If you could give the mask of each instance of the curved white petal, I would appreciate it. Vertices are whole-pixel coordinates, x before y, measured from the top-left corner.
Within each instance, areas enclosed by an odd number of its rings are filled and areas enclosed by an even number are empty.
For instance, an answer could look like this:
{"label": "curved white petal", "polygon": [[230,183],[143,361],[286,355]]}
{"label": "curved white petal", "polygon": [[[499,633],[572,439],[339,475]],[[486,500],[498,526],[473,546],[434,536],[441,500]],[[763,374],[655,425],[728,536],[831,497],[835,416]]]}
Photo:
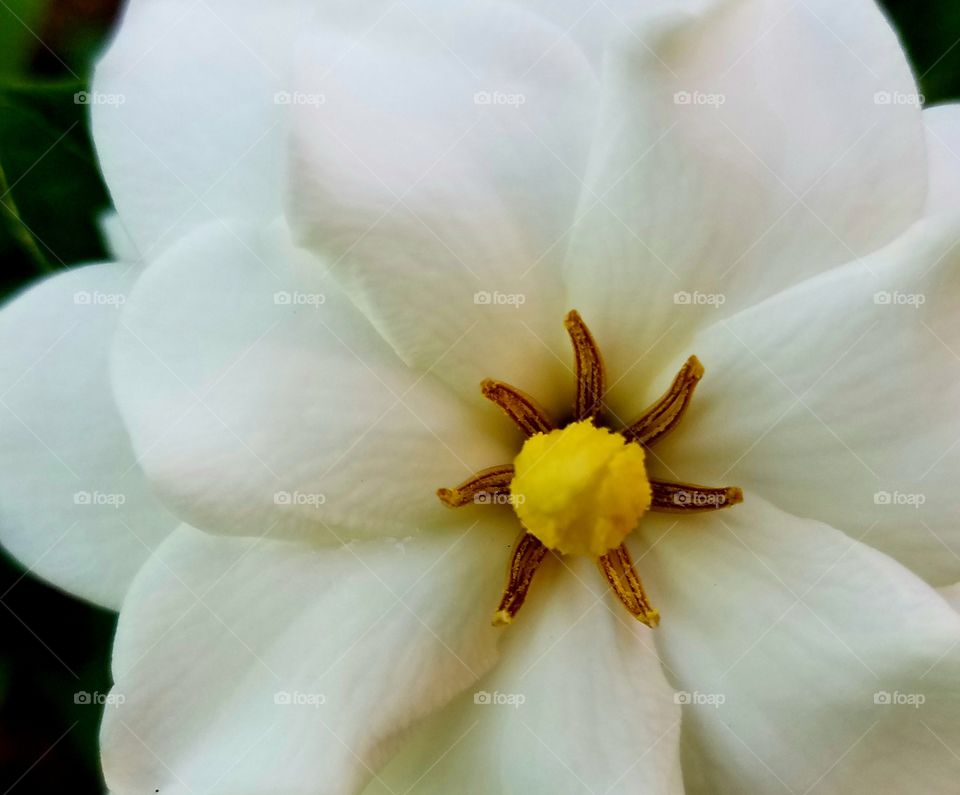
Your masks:
{"label": "curved white petal", "polygon": [[663,351],[676,348],[689,331],[823,270],[860,257],[884,245],[920,216],[926,192],[923,128],[913,79],[896,36],[872,0],[837,3],[830,0],[718,0],[714,2],[659,3],[635,12],[630,29],[608,54],[602,111],[569,261],[570,302],[595,324],[613,374],[628,374],[615,390],[628,403],[643,375],[655,371]]}
{"label": "curved white petal", "polygon": [[743,504],[722,512],[691,517],[649,516],[641,526],[647,552],[636,563],[663,618],[654,638],[684,697],[684,771],[688,793],[718,794],[803,792],[858,794],[917,792],[929,795],[950,791],[960,773],[957,678],[960,673],[960,618],[934,590],[889,558],[827,526],[788,515],[749,494]]}
{"label": "curved white petal", "polygon": [[809,282],[715,325],[695,338],[687,352],[700,356],[707,373],[680,428],[654,451],[673,479],[739,485],[749,493],[760,494],[795,514],[820,519],[893,556],[935,584],[951,583],[960,578],[960,536],[956,521],[960,500],[956,487],[960,466],[960,322],[956,308],[960,292],[960,223],[947,217],[921,223],[891,246],[876,255]]}
{"label": "curved white petal", "polygon": [[424,724],[413,739],[369,787],[363,795],[387,795],[393,791],[435,795],[455,792],[470,795],[624,794],[677,795],[683,791],[679,754],[680,709],[662,671],[651,631],[634,620],[615,600],[596,565],[587,559],[547,560],[537,575],[529,598],[512,626],[505,630],[499,665],[474,688]]}
{"label": "curved white petal", "polygon": [[134,0],[128,3],[115,38],[96,67],[91,98],[93,130],[100,163],[117,209],[139,250],[150,259],[196,224],[218,217],[271,218],[279,213],[288,107],[283,104],[283,92],[291,91],[291,43],[313,7],[304,0],[281,0],[267,5],[251,0],[213,0],[199,3],[188,0]]}
{"label": "curved white petal", "polygon": [[478,679],[495,662],[497,633],[489,619],[498,597],[509,533],[488,523],[430,539],[379,540],[327,551],[288,542],[215,537],[184,526],[153,557],[136,580],[122,610],[114,654],[114,706],[107,706],[102,731],[103,763],[107,782],[114,795],[131,795],[155,788],[170,795],[204,792],[210,795],[343,794],[358,792],[382,762],[392,741],[418,718],[439,707]]}
{"label": "curved white petal", "polygon": [[923,119],[925,123],[929,170],[929,188],[926,211],[929,216],[942,212],[955,212],[960,210],[960,104],[948,104],[925,109],[923,113]]}
{"label": "curved white petal", "polygon": [[391,5],[370,31],[348,34],[322,29],[304,42],[298,63],[298,88],[305,100],[295,108],[293,185],[288,207],[299,239],[331,262],[332,270],[370,319],[406,362],[426,370],[443,358],[440,375],[473,398],[480,380],[488,376],[514,382],[552,405],[566,405],[570,392],[562,319],[567,310],[558,271],[577,200],[594,120],[595,76],[579,48],[554,27],[517,7],[494,2],[469,3],[452,13],[426,1]]}
{"label": "curved white petal", "polygon": [[62,272],[28,289],[0,310],[0,539],[5,547],[35,574],[73,593],[110,608],[118,608],[130,581],[155,546],[173,529],[177,522],[160,505],[138,465],[113,399],[108,376],[108,349],[132,280],[118,265],[97,265]]}
{"label": "curved white petal", "polygon": [[450,515],[435,496],[438,487],[455,485],[481,468],[510,462],[514,450],[495,434],[509,423],[476,398],[477,411],[459,401],[431,375],[409,371],[333,285],[316,284],[307,292],[298,283],[296,271],[318,269],[318,263],[291,246],[282,227],[261,231],[238,224],[215,224],[198,230],[165,253],[145,271],[125,309],[114,352],[114,378],[118,400],[145,470],[184,518],[207,531],[290,536],[335,542],[346,535],[407,534],[449,522]]}

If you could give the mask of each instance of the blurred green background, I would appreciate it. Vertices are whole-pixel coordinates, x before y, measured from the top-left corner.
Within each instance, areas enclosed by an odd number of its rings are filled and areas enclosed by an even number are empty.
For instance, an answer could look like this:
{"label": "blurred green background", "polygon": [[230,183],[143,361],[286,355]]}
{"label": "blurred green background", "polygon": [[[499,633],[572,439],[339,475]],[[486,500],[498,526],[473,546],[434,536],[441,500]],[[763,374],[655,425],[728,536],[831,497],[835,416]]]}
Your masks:
{"label": "blurred green background", "polygon": [[[0,267],[0,299],[48,272],[106,256],[96,221],[109,202],[99,176],[89,136],[86,105],[74,103],[74,94],[85,87],[92,63],[111,28],[117,12],[118,0],[0,0]],[[109,688],[109,658],[114,616],[79,602],[39,583],[0,552],[0,794],[36,792],[80,795],[105,792],[98,768],[97,736],[100,707],[75,703],[76,692],[106,693]],[[914,0],[888,0],[884,5],[905,41],[928,104],[960,97],[960,4],[953,0],[919,3]]]}

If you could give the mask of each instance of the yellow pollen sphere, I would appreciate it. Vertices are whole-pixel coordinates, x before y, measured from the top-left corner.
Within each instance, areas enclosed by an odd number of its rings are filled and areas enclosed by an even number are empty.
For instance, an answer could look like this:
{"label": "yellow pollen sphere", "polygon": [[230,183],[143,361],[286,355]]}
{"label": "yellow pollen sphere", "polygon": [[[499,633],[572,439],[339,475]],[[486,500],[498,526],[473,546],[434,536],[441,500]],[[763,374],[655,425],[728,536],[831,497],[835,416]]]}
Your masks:
{"label": "yellow pollen sphere", "polygon": [[526,531],[534,535],[547,547],[563,554],[599,557],[620,545],[651,504],[652,494],[644,463],[644,450],[639,444],[628,442],[622,435],[596,427],[589,420],[574,423],[546,434],[536,434],[527,440],[514,462],[515,472],[510,488],[514,508]]}

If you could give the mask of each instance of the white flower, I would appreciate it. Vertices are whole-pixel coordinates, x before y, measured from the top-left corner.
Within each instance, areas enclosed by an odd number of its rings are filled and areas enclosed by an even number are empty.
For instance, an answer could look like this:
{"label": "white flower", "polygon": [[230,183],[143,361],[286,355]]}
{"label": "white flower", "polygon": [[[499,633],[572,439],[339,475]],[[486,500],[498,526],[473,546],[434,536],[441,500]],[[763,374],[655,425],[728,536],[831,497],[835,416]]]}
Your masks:
{"label": "white flower", "polygon": [[[125,101],[91,107],[102,166],[140,264],[74,270],[36,286],[0,313],[1,525],[6,546],[38,574],[100,604],[122,608],[114,658],[116,705],[105,710],[102,759],[112,793],[678,793],[945,793],[960,768],[960,617],[934,588],[959,581],[960,391],[958,285],[960,115],[954,107],[921,112],[905,56],[880,12],[866,0],[633,3],[340,3],[130,2],[118,35],[98,67],[94,89]],[[478,389],[482,378],[499,378],[535,396],[555,422],[569,414],[575,386],[562,319],[574,307],[589,325],[607,363],[606,417],[620,429],[642,414],[692,353],[707,371],[683,423],[647,453],[650,477],[742,488],[745,502],[721,513],[645,514],[627,542],[662,624],[652,631],[625,612],[589,557],[546,558],[512,627],[490,626],[519,524],[511,505],[444,508],[434,492],[517,456],[524,439]]]}

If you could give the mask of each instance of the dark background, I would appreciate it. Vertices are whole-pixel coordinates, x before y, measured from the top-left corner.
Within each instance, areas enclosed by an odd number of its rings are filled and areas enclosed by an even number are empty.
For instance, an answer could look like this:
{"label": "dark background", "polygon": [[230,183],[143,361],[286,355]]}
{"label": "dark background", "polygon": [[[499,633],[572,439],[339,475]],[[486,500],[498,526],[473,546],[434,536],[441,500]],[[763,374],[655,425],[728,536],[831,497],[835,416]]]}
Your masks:
{"label": "dark background", "polygon": [[[95,219],[109,203],[92,153],[85,106],[73,103],[73,94],[83,88],[95,55],[108,34],[117,10],[117,0],[0,0],[0,257],[0,299],[37,277],[77,263],[105,258]],[[0,793],[105,793],[98,766],[97,736],[101,707],[75,703],[75,692],[108,692],[110,643],[114,625],[113,614],[86,605],[38,582],[0,552]],[[889,0],[883,3],[907,46],[928,104],[960,97],[960,4],[955,1]]]}

